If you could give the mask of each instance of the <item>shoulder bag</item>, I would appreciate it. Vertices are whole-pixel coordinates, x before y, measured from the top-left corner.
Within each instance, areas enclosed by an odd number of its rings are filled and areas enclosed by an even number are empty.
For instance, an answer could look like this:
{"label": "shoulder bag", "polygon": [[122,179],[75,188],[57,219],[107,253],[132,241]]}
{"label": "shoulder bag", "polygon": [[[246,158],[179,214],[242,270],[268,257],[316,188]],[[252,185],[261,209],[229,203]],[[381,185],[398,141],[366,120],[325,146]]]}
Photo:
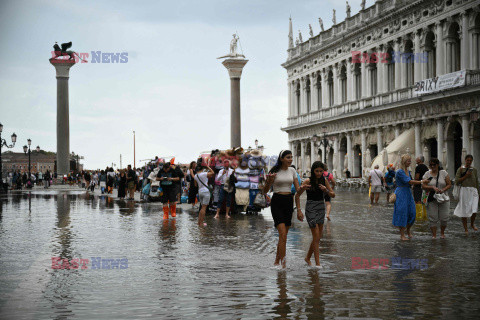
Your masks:
{"label": "shoulder bag", "polygon": [[210,198],[211,197],[213,196],[213,192],[212,188],[205,184],[200,178],[200,176],[198,180],[203,186],[205,186],[207,188],[210,194]]}
{"label": "shoulder bag", "polygon": [[375,169],[374,170],[376,174],[379,178],[381,183],[382,183],[381,188],[382,188],[382,192],[386,192],[386,189],[383,183],[382,182],[382,178]]}

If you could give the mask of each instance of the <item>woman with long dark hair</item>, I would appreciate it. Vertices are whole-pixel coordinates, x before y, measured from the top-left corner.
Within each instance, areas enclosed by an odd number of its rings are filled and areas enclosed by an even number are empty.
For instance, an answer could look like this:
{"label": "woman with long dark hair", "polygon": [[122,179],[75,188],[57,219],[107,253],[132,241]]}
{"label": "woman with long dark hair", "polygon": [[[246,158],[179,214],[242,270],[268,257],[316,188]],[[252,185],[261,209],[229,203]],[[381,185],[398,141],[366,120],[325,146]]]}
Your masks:
{"label": "woman with long dark hair", "polygon": [[[322,236],[324,220],[325,218],[325,203],[326,199],[334,198],[335,194],[332,189],[328,180],[324,175],[325,165],[319,161],[315,161],[311,167],[310,176],[302,183],[302,187],[299,192],[296,193],[295,198],[296,203],[300,203],[300,196],[306,188],[307,196],[307,200],[305,210],[307,221],[312,233],[312,241],[305,259],[306,263],[311,266],[310,260],[313,253],[314,255],[316,266],[320,266],[319,253],[319,243]],[[300,206],[297,206],[297,216],[304,217]]]}
{"label": "woman with long dark hair", "polygon": [[193,210],[195,207],[197,194],[198,192],[198,186],[195,185],[194,180],[197,166],[197,162],[196,161],[192,161],[189,166],[189,169],[187,174],[185,178],[188,183],[189,183],[188,196],[188,204],[191,204]]}
{"label": "woman with long dark hair", "polygon": [[[285,261],[287,235],[290,227],[293,213],[293,196],[291,192],[291,185],[294,184],[296,190],[301,191],[298,181],[295,169],[291,167],[293,159],[291,150],[281,150],[276,164],[267,175],[266,183],[263,190],[265,194],[273,187],[273,195],[271,203],[271,210],[275,226],[279,234],[276,257],[274,265],[281,265],[284,269],[286,266],[286,259]],[[303,222],[303,215],[297,215],[297,218]],[[297,208],[301,207],[298,199],[296,204]]]}

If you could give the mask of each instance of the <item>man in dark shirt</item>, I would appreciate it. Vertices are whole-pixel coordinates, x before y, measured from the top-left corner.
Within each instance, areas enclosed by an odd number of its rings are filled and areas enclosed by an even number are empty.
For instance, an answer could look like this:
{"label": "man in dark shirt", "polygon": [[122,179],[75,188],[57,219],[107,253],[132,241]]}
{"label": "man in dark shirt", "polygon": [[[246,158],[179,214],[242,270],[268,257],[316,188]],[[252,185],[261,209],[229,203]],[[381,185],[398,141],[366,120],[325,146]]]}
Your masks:
{"label": "man in dark shirt", "polygon": [[[420,156],[416,158],[416,162],[417,164],[415,171],[415,180],[422,180],[423,177],[425,173],[429,170],[427,166],[424,163],[424,156]],[[413,190],[414,200],[416,204],[421,204],[422,192],[422,186],[420,185],[414,185]]]}
{"label": "man in dark shirt", "polygon": [[177,174],[175,170],[170,167],[170,163],[168,162],[164,164],[162,169],[158,172],[156,180],[161,182],[160,184],[163,191],[163,196],[162,194],[161,200],[163,204],[164,219],[169,219],[169,210],[172,217],[176,217],[176,187],[174,182],[179,182],[180,178]]}
{"label": "man in dark shirt", "polygon": [[128,165],[127,174],[127,188],[129,192],[129,200],[133,200],[134,199],[134,195],[136,184],[136,172],[132,169],[131,165]]}
{"label": "man in dark shirt", "polygon": [[185,175],[180,167],[173,164],[171,164],[171,168],[175,171],[175,173],[179,178],[179,180],[173,182],[175,188],[177,203],[180,203],[181,197],[181,193],[182,189],[181,184],[181,178],[182,180],[185,176]]}
{"label": "man in dark shirt", "polygon": [[351,174],[349,170],[348,171],[348,167],[345,172],[346,178],[351,178]]}

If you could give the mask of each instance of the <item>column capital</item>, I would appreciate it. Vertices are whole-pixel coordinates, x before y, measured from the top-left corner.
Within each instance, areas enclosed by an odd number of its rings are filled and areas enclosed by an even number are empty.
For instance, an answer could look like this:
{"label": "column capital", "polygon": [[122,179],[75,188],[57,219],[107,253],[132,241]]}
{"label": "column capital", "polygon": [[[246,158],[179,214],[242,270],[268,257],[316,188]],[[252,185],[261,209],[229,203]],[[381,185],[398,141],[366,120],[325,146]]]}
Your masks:
{"label": "column capital", "polygon": [[64,78],[68,79],[69,77],[69,71],[72,66],[76,64],[74,59],[70,60],[64,59],[58,59],[52,58],[48,60],[50,61],[50,63],[55,67],[56,71],[56,75],[57,79],[60,78]]}

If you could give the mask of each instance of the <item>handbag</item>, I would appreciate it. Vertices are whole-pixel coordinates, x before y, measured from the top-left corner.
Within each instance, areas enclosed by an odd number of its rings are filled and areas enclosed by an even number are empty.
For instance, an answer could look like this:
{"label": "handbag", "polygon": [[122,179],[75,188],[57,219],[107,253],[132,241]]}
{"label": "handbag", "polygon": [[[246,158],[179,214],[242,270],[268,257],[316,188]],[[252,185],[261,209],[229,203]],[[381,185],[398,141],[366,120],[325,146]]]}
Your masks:
{"label": "handbag", "polygon": [[259,192],[255,197],[253,204],[257,207],[262,208],[262,209],[267,207],[267,202],[266,197],[263,193]]}
{"label": "handbag", "polygon": [[[231,175],[226,178],[224,186],[224,191],[228,193],[232,193],[234,190],[235,184],[233,183],[231,183],[231,181],[233,182],[235,181],[234,173],[231,174]],[[233,177],[234,179],[232,179],[232,175]]]}
{"label": "handbag", "polygon": [[396,199],[396,195],[397,194],[394,193],[390,194],[389,201],[389,203],[395,203]]}
{"label": "handbag", "polygon": [[[383,183],[381,186],[382,192],[386,192],[386,189]],[[382,177],[375,171],[376,174],[379,178],[382,183]]]}

